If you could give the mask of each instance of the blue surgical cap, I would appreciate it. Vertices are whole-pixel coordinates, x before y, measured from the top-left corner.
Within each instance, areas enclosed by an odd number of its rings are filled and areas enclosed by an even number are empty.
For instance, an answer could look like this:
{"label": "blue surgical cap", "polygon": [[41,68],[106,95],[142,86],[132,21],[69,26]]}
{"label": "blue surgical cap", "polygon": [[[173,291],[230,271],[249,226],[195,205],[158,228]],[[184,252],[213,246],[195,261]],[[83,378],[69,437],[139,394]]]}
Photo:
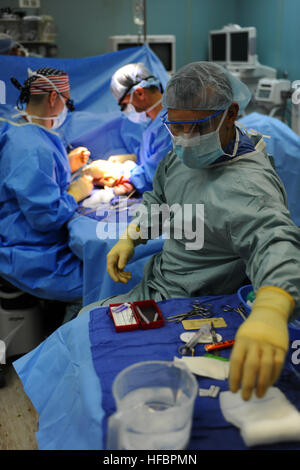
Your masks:
{"label": "blue surgical cap", "polygon": [[217,63],[201,61],[191,63],[183,67],[176,72],[168,82],[163,98],[163,107],[171,109],[202,110],[223,110],[229,107],[232,102],[237,102],[241,111],[248,105],[251,98],[251,93],[247,86],[237,78]]}

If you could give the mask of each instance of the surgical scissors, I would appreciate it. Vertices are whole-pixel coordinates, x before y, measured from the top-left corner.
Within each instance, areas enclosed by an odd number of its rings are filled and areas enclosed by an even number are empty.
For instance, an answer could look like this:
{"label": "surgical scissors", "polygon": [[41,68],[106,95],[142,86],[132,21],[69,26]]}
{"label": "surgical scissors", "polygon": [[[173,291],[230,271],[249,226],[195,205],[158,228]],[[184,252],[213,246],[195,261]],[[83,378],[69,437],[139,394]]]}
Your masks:
{"label": "surgical scissors", "polygon": [[192,310],[191,310],[187,312],[167,317],[167,321],[172,322],[174,321],[178,323],[183,320],[187,318],[196,316],[204,318],[209,318],[213,316],[213,312],[211,308],[213,304],[206,304],[206,305],[200,302],[200,300],[195,300],[191,302]]}
{"label": "surgical scissors", "polygon": [[247,319],[246,314],[246,310],[242,304],[240,303],[238,307],[234,307],[230,305],[226,304],[227,305],[222,305],[222,307],[221,307],[224,312],[229,312],[234,311],[240,314],[243,319],[245,320]]}

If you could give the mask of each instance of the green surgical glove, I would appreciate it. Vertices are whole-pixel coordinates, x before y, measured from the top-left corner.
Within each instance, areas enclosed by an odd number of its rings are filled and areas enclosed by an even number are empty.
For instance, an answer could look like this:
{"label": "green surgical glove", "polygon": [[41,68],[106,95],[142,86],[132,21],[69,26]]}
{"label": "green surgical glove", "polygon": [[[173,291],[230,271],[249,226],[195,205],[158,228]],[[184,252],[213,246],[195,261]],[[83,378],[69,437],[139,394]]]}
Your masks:
{"label": "green surgical glove", "polygon": [[273,286],[267,286],[259,289],[250,315],[237,331],[235,343],[230,360],[230,367],[229,384],[231,392],[236,392],[241,385],[242,391],[242,398],[246,400],[250,399],[253,390],[256,389],[256,393],[257,397],[262,397],[270,386],[276,381],[281,371],[285,358],[289,343],[288,326],[287,327],[289,317],[294,307],[294,300],[287,292],[280,288]]}

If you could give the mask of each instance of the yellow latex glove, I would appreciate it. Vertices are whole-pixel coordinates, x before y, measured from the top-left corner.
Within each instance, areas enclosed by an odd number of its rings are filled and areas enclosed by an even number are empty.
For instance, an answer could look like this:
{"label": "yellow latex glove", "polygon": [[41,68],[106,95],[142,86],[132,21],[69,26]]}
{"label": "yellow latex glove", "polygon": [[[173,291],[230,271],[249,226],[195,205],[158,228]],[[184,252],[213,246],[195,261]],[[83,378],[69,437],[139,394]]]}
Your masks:
{"label": "yellow latex glove", "polygon": [[71,171],[72,173],[76,171],[86,164],[89,158],[91,153],[90,152],[86,147],[77,147],[68,153],[68,157]]}
{"label": "yellow latex glove", "polygon": [[256,395],[260,398],[265,394],[267,390],[278,378],[282,368],[288,348],[289,341],[288,328],[287,324],[290,315],[294,307],[294,299],[284,290],[274,286],[267,286],[259,289],[250,315],[237,331],[235,343],[230,360],[230,364],[229,385],[232,392],[237,392],[240,387],[242,388],[242,399],[249,400],[254,389],[256,389]]}
{"label": "yellow latex glove", "polygon": [[107,255],[107,271],[110,276],[115,282],[119,282],[127,284],[131,277],[131,272],[124,272],[124,268],[133,256],[135,248],[139,243],[143,243],[139,236],[140,228],[133,224],[130,224],[127,228],[118,241],[109,252]]}
{"label": "yellow latex glove", "polygon": [[88,176],[81,176],[83,177],[79,178],[70,184],[68,191],[68,193],[72,195],[76,201],[77,202],[79,202],[90,195],[93,189],[92,177]]}

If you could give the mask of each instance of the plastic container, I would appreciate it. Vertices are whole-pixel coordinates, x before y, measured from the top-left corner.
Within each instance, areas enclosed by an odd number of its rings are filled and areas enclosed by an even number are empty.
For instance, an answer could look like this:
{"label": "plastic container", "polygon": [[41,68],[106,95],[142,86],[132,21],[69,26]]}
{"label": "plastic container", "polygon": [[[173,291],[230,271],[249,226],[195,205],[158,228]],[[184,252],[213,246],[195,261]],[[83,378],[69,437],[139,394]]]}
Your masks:
{"label": "plastic container", "polygon": [[3,15],[0,19],[0,32],[9,35],[15,41],[20,41],[22,38],[22,20],[18,17],[12,14],[10,15],[6,14],[8,15]]}
{"label": "plastic container", "polygon": [[56,36],[56,30],[54,20],[52,16],[48,15],[41,15],[41,21],[39,25],[39,37],[40,41],[52,43],[55,42]]}
{"label": "plastic container", "polygon": [[241,287],[238,291],[238,296],[240,301],[245,308],[247,313],[249,314],[251,312],[251,308],[247,303],[246,299],[249,292],[253,291],[253,287],[250,283],[250,285],[246,285]]}
{"label": "plastic container", "polygon": [[118,411],[108,419],[108,430],[107,449],[114,450],[181,450],[187,447],[190,436],[195,398],[198,392],[198,384],[192,373],[183,365],[175,362],[161,361],[145,361],[129,366],[118,374],[114,382],[112,391]]}
{"label": "plastic container", "polygon": [[23,19],[23,40],[31,42],[32,41],[39,41],[39,32],[41,20],[42,19],[38,16],[25,16]]}

